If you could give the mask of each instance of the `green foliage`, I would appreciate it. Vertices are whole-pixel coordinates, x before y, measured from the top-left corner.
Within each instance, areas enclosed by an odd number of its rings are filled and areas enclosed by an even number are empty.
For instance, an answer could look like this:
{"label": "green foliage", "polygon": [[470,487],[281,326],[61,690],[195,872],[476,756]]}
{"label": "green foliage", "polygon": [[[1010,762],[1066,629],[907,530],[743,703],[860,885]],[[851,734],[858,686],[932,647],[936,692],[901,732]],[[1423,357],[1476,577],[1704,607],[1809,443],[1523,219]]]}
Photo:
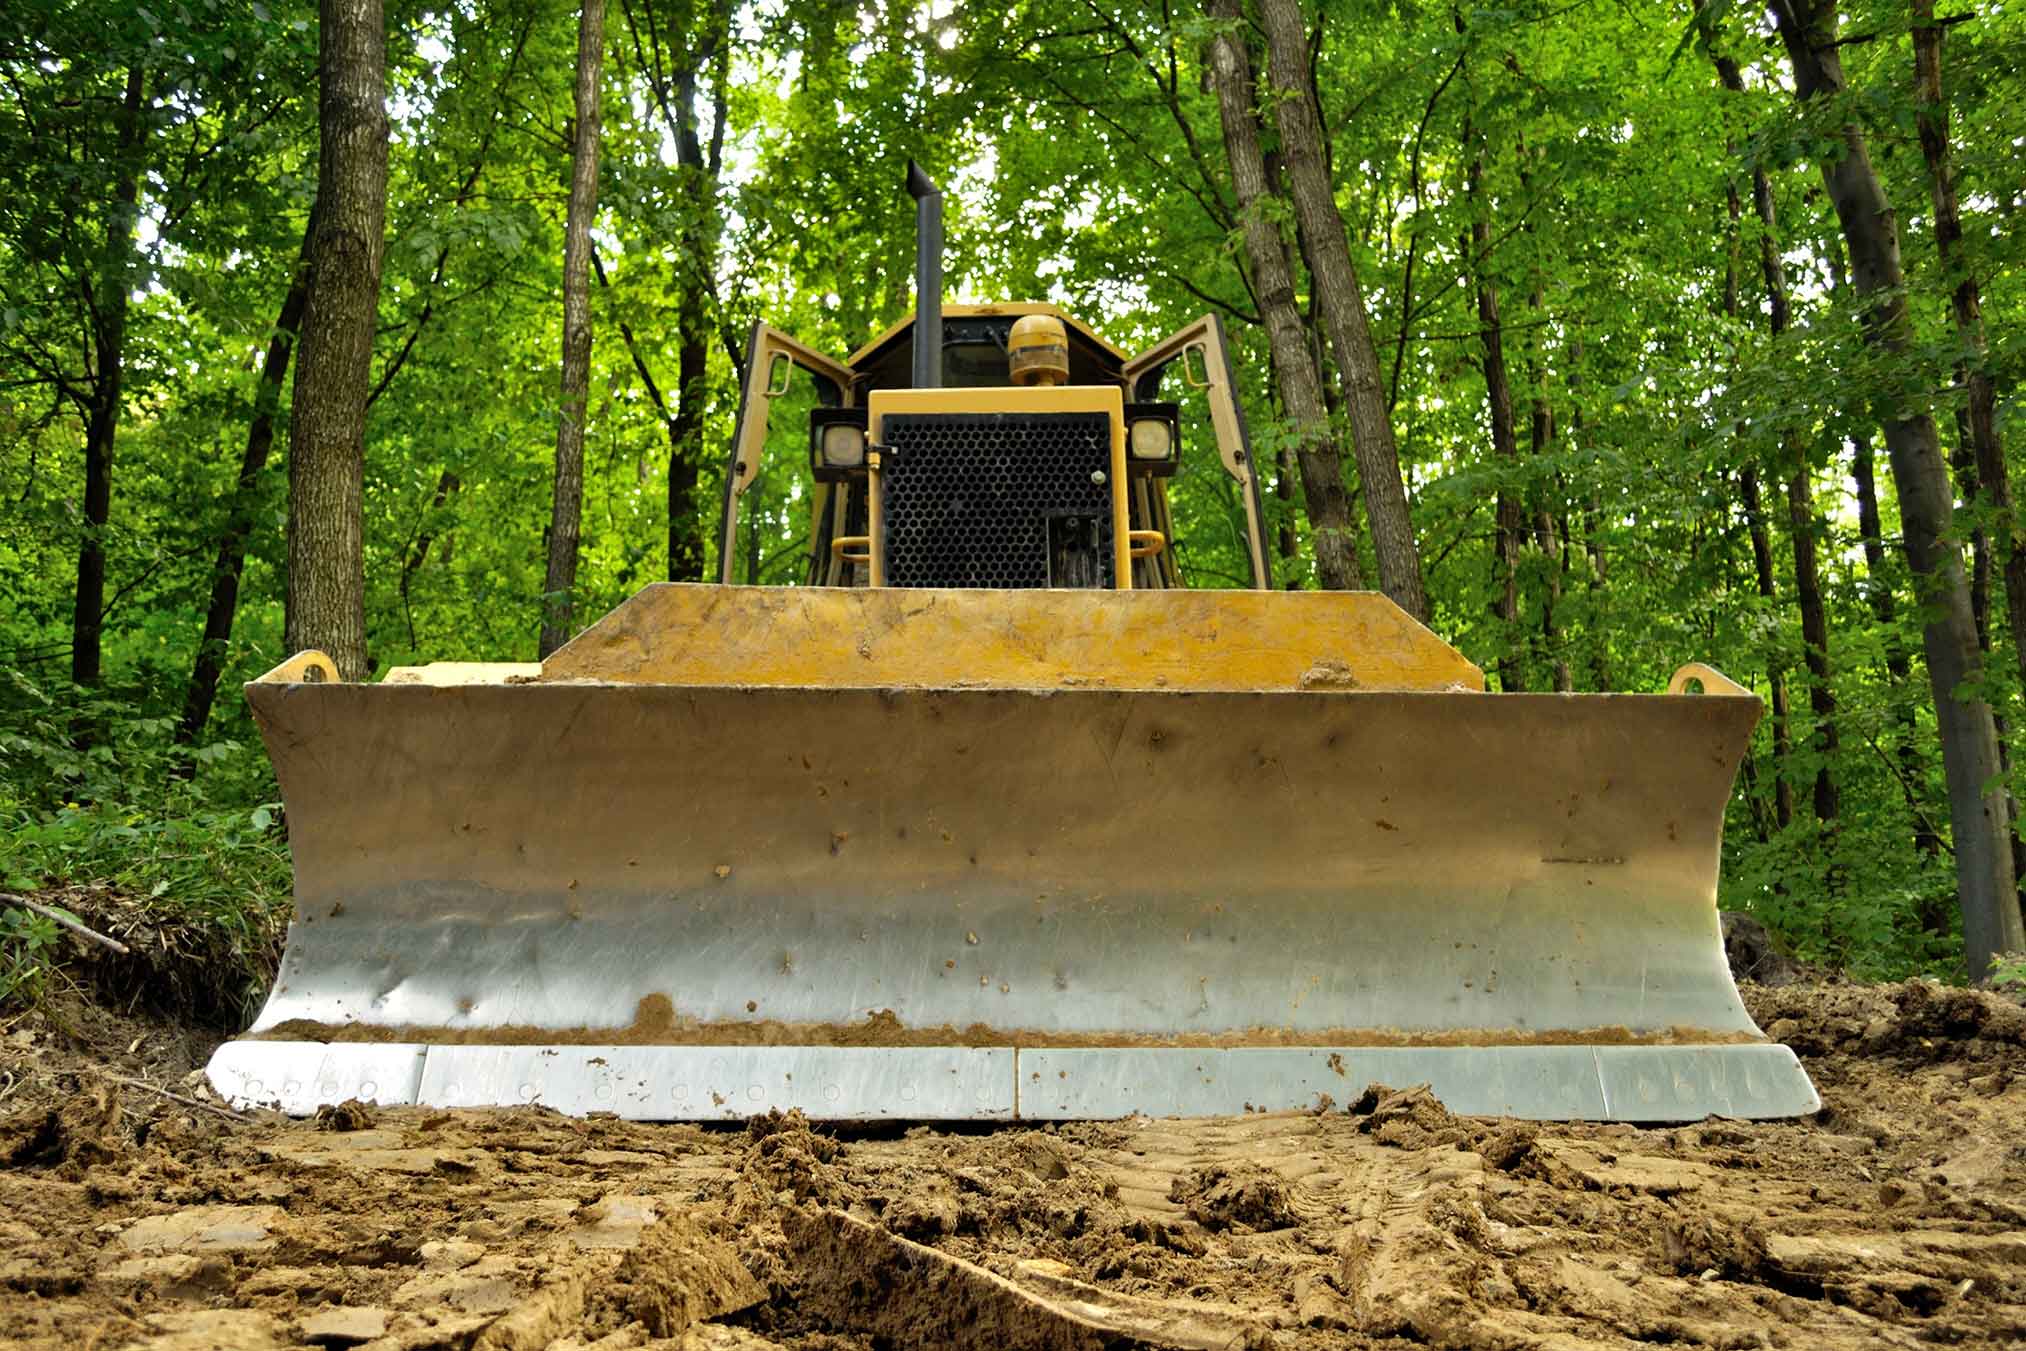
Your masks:
{"label": "green foliage", "polygon": [[[1406,6],[1313,4],[1316,89],[1397,434],[1438,631],[1488,671],[1506,664],[1526,687],[1657,691],[1680,661],[1706,659],[1770,697],[1777,674],[1790,700],[1785,753],[1763,724],[1728,814],[1722,904],[1756,911],[1802,955],[1877,975],[1948,971],[1959,961],[1942,772],[1879,418],[1933,410],[1952,450],[1964,346],[1950,324],[1910,105],[1905,7],[1867,2],[1848,16],[1849,96],[1799,112],[1753,11],[1703,4],[1710,46],[1740,60],[1747,92],[1722,91],[1686,6]],[[0,161],[15,169],[0,217],[0,868],[13,888],[102,880],[257,952],[288,886],[272,786],[236,685],[283,658],[287,386],[271,461],[241,489],[238,470],[316,182],[315,7],[304,0],[147,5],[41,0],[0,45]],[[995,0],[917,7],[824,1],[626,0],[610,15],[578,615],[586,622],[666,571],[670,531],[702,537],[710,572],[746,330],[761,318],[840,358],[908,311],[914,226],[901,168],[913,156],[947,187],[952,299],[1057,301],[1129,352],[1213,311],[1230,331],[1285,585],[1312,585],[1306,522],[1236,218],[1198,7],[1136,0]],[[389,7],[389,222],[365,466],[366,618],[374,669],[428,659],[531,659],[541,616],[560,336],[560,266],[575,14],[521,0]],[[1991,9],[1950,28],[1945,58],[1969,269],[1983,280],[1990,369],[2008,397],[2026,366],[2026,233],[2004,226],[2018,212],[2017,110],[2026,104],[2026,18]],[[142,167],[111,515],[103,687],[63,686],[80,549],[92,286],[108,266],[104,206],[133,154]],[[1865,347],[1816,166],[1849,116],[1864,126],[1900,222],[1919,343],[1914,360],[1884,361]],[[1183,391],[1184,466],[1173,486],[1177,558],[1191,586],[1243,584],[1242,512],[1195,393]],[[746,516],[737,575],[780,584],[806,576],[808,483],[787,398]],[[181,747],[173,734],[211,597],[219,542],[235,521],[248,529],[237,614],[212,719]],[[1819,545],[1836,737],[1812,709],[1795,600],[1795,532]],[[1522,454],[1492,454],[1477,283],[1497,294]],[[1787,333],[1768,333],[1752,167],[1768,172],[1795,307]],[[1517,624],[1494,617],[1497,496],[1527,504]],[[1985,694],[2026,728],[2002,593],[1994,593]],[[113,117],[132,69],[144,73],[147,140],[120,152]],[[1857,446],[1875,454],[1880,537],[1859,530]],[[1815,821],[1808,792],[1826,766],[1844,802],[1836,822]],[[1963,543],[2010,528],[1986,500],[1961,513]],[[1784,486],[1798,471],[1813,491],[1813,518],[1791,519]],[[1277,209],[1305,312],[1312,302],[1292,221]],[[1999,408],[2014,459],[2026,436],[2018,400]],[[693,421],[702,450],[670,447],[678,413]],[[1754,525],[1766,544],[1771,598],[1759,589]],[[1764,494],[1756,522],[1741,501],[1747,472]],[[680,388],[686,336],[703,376]]]}
{"label": "green foliage", "polygon": [[0,1011],[14,1005],[35,1003],[43,991],[59,944],[60,930],[53,920],[22,907],[0,905]]}
{"label": "green foliage", "polygon": [[[170,744],[171,718],[137,716],[132,699],[71,690],[51,691],[10,669],[0,690],[0,890],[29,894],[47,887],[105,886],[126,897],[145,898],[153,928],[184,931],[187,945],[237,960],[243,985],[262,981],[290,901],[288,859],[273,782],[259,753],[234,741],[215,741],[186,752]],[[37,994],[61,935],[46,919],[11,908],[0,932],[0,1003]]]}
{"label": "green foliage", "polygon": [[1994,960],[1987,978],[1991,987],[2018,995],[2026,995],[2026,953],[2014,953],[2004,955]]}

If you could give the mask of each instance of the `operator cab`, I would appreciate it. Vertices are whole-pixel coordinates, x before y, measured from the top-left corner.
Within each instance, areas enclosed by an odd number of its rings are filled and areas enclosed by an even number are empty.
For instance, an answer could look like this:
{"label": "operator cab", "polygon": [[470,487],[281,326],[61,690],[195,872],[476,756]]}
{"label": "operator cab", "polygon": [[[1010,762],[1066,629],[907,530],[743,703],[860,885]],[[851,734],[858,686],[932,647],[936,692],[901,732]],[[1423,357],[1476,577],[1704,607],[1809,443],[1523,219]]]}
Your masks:
{"label": "operator cab", "polygon": [[719,542],[720,582],[768,582],[759,531],[740,532],[745,512],[786,534],[786,500],[802,501],[800,490],[768,493],[761,472],[769,457],[770,407],[784,437],[804,427],[809,491],[806,582],[813,585],[939,588],[1046,588],[1163,589],[1181,586],[1166,485],[1178,466],[1182,441],[1178,404],[1153,402],[1170,365],[1205,399],[1222,466],[1236,480],[1254,587],[1271,588],[1261,497],[1221,322],[1209,314],[1132,359],[1050,304],[943,305],[941,191],[912,161],[907,184],[918,205],[915,312],[839,363],[762,322],[754,325],[727,472]]}

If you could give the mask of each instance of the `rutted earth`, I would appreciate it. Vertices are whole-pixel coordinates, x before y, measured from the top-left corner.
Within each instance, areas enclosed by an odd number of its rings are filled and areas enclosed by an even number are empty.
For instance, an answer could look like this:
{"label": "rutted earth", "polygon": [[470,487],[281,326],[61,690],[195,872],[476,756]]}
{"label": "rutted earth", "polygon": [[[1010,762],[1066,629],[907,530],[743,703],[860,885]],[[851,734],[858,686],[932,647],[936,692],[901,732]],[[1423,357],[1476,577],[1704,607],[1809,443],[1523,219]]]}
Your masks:
{"label": "rutted earth", "polygon": [[1542,1126],[1455,1118],[1423,1092],[1375,1090],[1314,1112],[1189,1122],[1143,1120],[1042,1129],[837,1131],[770,1116],[739,1130],[571,1120],[547,1112],[332,1109],[315,1121],[233,1117],[186,1077],[207,1048],[192,1038],[80,1006],[19,1021],[0,1042],[0,1344],[52,1348],[604,1348],[849,1351],[915,1347],[1453,1347],[2015,1345],[2026,1339],[2026,1010],[1997,996],[1914,985],[1747,987],[1758,1020],[1802,1054],[1827,1104],[1814,1120],[1774,1125],[1711,1119],[1672,1127]]}

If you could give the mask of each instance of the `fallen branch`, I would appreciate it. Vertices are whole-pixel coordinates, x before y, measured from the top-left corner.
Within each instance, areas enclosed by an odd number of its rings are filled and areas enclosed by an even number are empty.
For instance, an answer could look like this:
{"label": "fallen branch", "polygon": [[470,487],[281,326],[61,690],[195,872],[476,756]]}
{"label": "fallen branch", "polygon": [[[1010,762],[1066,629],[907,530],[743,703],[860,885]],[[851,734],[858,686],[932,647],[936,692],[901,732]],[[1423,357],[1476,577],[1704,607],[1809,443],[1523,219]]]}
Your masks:
{"label": "fallen branch", "polygon": [[118,1085],[144,1090],[186,1106],[213,1113],[242,1124],[248,1123],[253,1119],[237,1112],[178,1093],[145,1081],[110,1075],[105,1075],[108,1081]]}
{"label": "fallen branch", "polygon": [[99,944],[120,955],[128,955],[130,950],[127,946],[112,938],[88,927],[60,910],[12,893],[0,892],[0,902],[21,906],[50,920],[79,936]]}

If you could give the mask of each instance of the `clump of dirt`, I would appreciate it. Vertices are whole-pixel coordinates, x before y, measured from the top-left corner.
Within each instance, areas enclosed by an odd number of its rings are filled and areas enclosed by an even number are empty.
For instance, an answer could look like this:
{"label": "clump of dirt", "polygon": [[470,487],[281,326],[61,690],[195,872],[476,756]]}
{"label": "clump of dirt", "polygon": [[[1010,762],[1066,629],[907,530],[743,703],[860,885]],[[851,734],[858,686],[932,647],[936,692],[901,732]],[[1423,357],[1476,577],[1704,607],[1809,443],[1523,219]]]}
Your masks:
{"label": "clump of dirt", "polygon": [[736,1150],[736,1167],[728,1191],[727,1220],[739,1260],[758,1281],[772,1302],[792,1301],[798,1281],[789,1244],[783,1230],[783,1216],[804,1205],[849,1207],[859,1202],[858,1189],[845,1177],[846,1150],[835,1137],[813,1130],[803,1112],[772,1110],[749,1119],[742,1137],[731,1137],[730,1148]]}
{"label": "clump of dirt", "polygon": [[1285,1181],[1276,1172],[1256,1164],[1216,1164],[1196,1168],[1175,1178],[1168,1191],[1168,1200],[1181,1205],[1190,1217],[1211,1231],[1234,1229],[1257,1232],[1289,1228],[1299,1223]]}
{"label": "clump of dirt", "polygon": [[1509,1122],[1476,1134],[1472,1140],[1472,1148],[1483,1157],[1487,1165],[1502,1172],[1518,1173],[1535,1163],[1540,1156],[1536,1148],[1540,1128],[1531,1122]]}
{"label": "clump of dirt", "polygon": [[1456,1144],[1469,1136],[1471,1130],[1445,1107],[1425,1083],[1400,1091],[1378,1084],[1370,1085],[1350,1107],[1350,1115],[1362,1117],[1357,1128],[1382,1144],[1412,1150]]}
{"label": "clump of dirt", "polygon": [[1751,985],[1740,986],[1752,1014],[1771,1039],[1785,1043],[1803,1056],[1851,1054],[1925,1065],[1974,1059],[2016,1066],[2026,1064],[2026,1009],[2013,999],[1991,992],[1916,980],[1880,986],[1831,984],[1791,985],[1776,989]]}
{"label": "clump of dirt", "polygon": [[751,1307],[766,1298],[766,1290],[741,1263],[731,1244],[712,1236],[686,1215],[670,1214],[642,1230],[637,1246],[625,1253],[604,1296],[658,1338],[677,1337],[695,1323]]}
{"label": "clump of dirt", "polygon": [[1899,1012],[1902,1037],[1936,1038],[1959,1044],[1980,1041],[1999,1046],[2026,1047],[2026,1009],[2013,999],[1981,990],[1944,986],[1924,981],[1904,983],[1893,996]]}
{"label": "clump of dirt", "polygon": [[66,1100],[50,1106],[29,1106],[0,1121],[0,1165],[12,1168],[57,1168],[65,1177],[79,1177],[92,1166],[114,1162],[126,1152],[126,1141],[120,1136],[121,1103],[109,1085],[80,1089]]}
{"label": "clump of dirt", "polygon": [[755,1181],[797,1202],[836,1205],[849,1200],[841,1175],[833,1165],[843,1148],[836,1139],[812,1130],[804,1113],[796,1108],[784,1114],[775,1109],[749,1120],[746,1131],[749,1144],[743,1163],[744,1172]]}
{"label": "clump of dirt", "polygon": [[1736,1222],[1703,1209],[1692,1208],[1669,1215],[1659,1226],[1658,1240],[1661,1256],[1666,1265],[1681,1275],[1700,1276],[1707,1272],[1731,1280],[1752,1279],[1767,1263],[1767,1243],[1764,1231],[1750,1221]]}
{"label": "clump of dirt", "polygon": [[890,1199],[880,1212],[881,1223],[888,1231],[916,1241],[930,1242],[955,1232],[962,1217],[962,1209],[956,1195],[946,1190],[935,1189],[910,1192]]}
{"label": "clump of dirt", "polygon": [[354,1098],[335,1104],[327,1104],[317,1109],[313,1121],[318,1129],[336,1132],[352,1132],[370,1129],[375,1123],[375,1113],[370,1105]]}

